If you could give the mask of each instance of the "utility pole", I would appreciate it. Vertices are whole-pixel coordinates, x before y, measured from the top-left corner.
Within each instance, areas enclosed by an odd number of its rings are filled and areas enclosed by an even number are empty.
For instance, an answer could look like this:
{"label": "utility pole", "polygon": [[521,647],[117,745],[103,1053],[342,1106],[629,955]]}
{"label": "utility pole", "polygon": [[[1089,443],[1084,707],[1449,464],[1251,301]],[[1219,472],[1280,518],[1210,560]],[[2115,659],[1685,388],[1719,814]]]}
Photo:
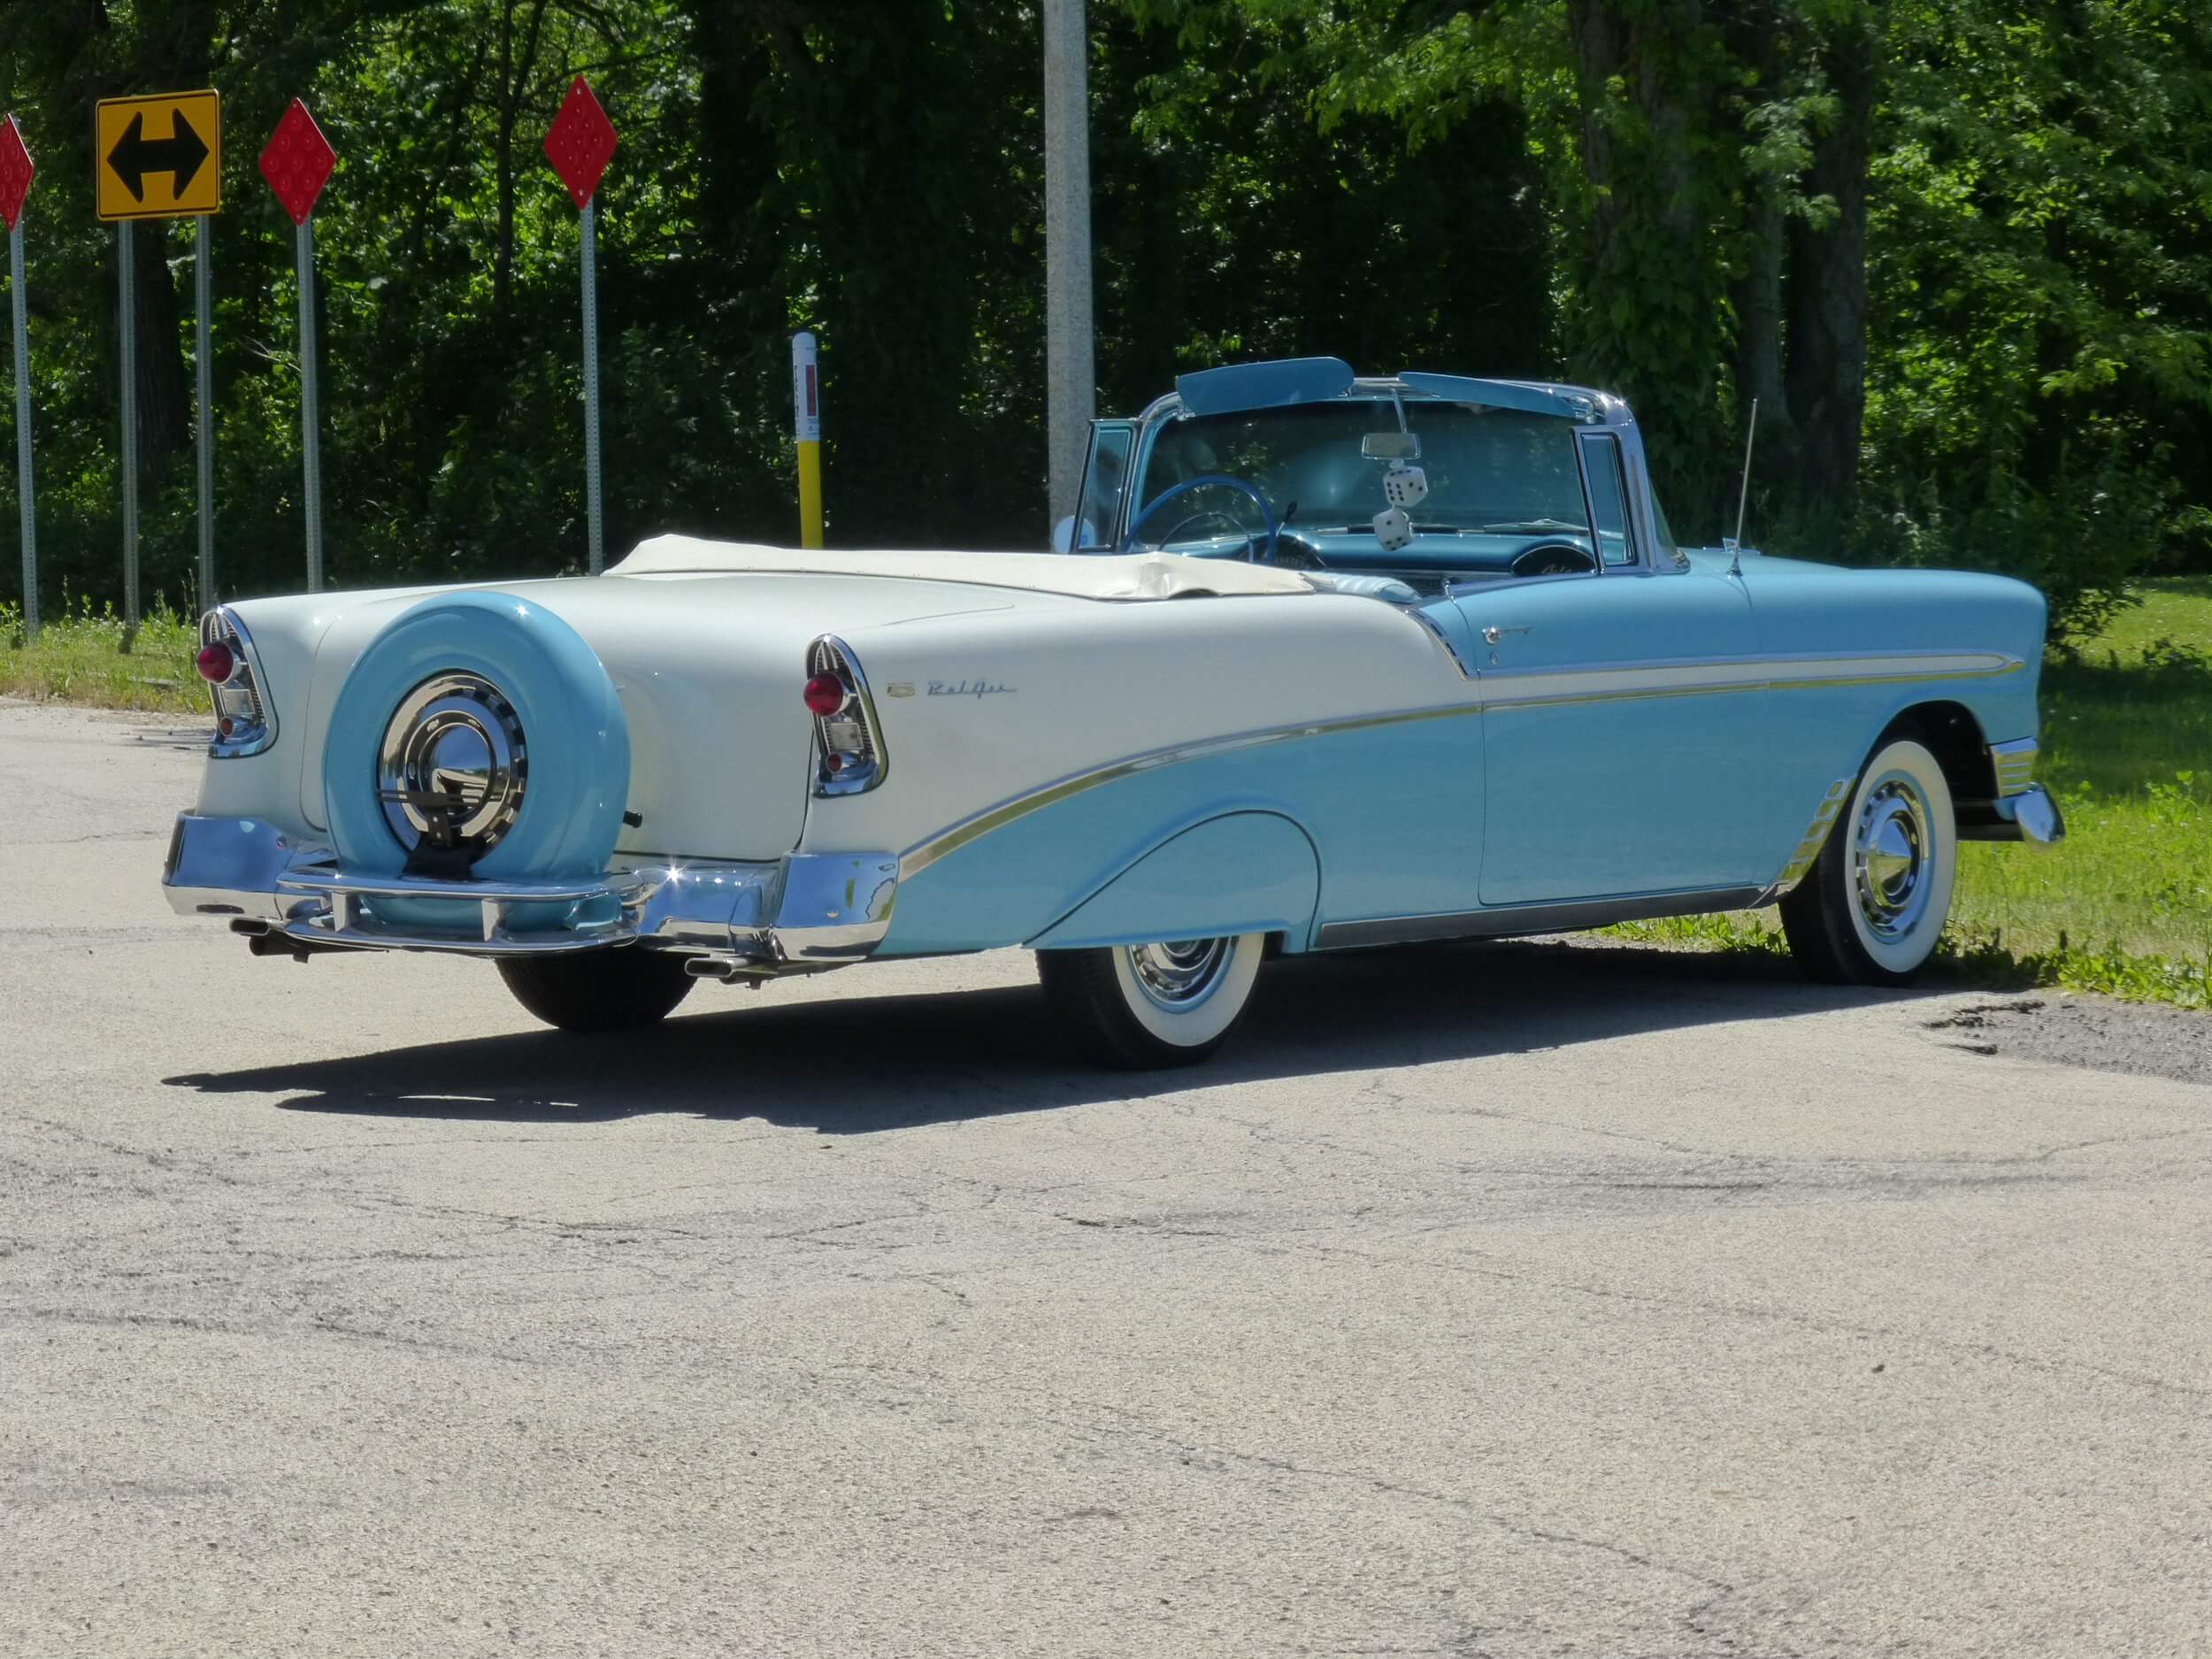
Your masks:
{"label": "utility pole", "polygon": [[1043,0],[1048,409],[1049,523],[1075,513],[1088,424],[1095,411],[1092,255],[1087,109],[1087,37],[1084,0]]}

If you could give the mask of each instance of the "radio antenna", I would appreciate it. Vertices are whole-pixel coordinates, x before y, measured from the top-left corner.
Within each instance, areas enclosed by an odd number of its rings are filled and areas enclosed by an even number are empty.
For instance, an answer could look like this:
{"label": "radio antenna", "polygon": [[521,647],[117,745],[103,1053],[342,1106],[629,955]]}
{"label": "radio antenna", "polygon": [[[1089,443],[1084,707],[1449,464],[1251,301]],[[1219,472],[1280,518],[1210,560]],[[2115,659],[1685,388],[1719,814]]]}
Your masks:
{"label": "radio antenna", "polygon": [[1752,402],[1747,436],[1736,534],[1729,545],[1732,555],[1731,576],[1740,576],[1740,552],[1747,504],[1747,498],[1759,401],[1755,396]]}

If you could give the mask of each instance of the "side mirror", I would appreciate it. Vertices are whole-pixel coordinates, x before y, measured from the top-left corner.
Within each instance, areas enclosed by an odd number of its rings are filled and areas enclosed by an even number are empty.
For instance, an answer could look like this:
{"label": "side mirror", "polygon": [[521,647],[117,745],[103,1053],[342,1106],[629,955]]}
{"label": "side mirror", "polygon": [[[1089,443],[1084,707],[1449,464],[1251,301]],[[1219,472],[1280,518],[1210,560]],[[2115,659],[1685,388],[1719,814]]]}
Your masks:
{"label": "side mirror", "polygon": [[1399,460],[1418,460],[1423,453],[1418,434],[1409,432],[1386,431],[1365,434],[1363,437],[1360,449],[1363,457],[1370,459]]}
{"label": "side mirror", "polygon": [[1054,525],[1051,535],[1052,550],[1057,553],[1069,553],[1073,550],[1075,520],[1071,515],[1064,517]]}

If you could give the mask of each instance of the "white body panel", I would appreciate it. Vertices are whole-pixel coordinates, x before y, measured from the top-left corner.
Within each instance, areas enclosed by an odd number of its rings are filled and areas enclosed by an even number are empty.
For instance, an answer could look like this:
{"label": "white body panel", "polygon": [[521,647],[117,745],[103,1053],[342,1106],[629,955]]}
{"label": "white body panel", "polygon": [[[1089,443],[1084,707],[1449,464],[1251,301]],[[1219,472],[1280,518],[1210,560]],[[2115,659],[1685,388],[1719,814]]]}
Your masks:
{"label": "white body panel", "polygon": [[[798,552],[665,537],[647,543],[603,578],[481,585],[557,615],[589,643],[611,677],[631,726],[631,804],[645,821],[624,833],[621,850],[695,858],[768,858],[793,850],[907,849],[1007,798],[1126,757],[1230,733],[1473,702],[1473,690],[1428,630],[1394,606],[1317,592],[1294,572],[1155,555],[1094,559],[1011,554]],[[334,706],[351,664],[398,615],[438,588],[406,588],[249,602],[238,609],[251,628],[281,735],[268,754],[209,766],[197,808],[204,815],[258,815],[309,837],[324,830],[324,750]],[[810,726],[799,700],[807,647],[826,632],[846,640],[873,688],[894,782],[862,795],[809,800]]]}

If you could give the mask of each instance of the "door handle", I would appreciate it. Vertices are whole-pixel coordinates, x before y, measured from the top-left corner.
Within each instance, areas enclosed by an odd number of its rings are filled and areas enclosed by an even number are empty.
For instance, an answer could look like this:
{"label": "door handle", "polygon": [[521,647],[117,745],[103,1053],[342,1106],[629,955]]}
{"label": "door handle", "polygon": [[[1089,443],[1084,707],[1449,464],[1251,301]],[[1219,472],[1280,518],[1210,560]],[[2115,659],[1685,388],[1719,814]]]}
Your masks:
{"label": "door handle", "polygon": [[1526,634],[1532,632],[1532,625],[1517,626],[1489,625],[1484,627],[1481,632],[1485,642],[1493,646],[1497,645],[1504,635],[1514,634]]}

